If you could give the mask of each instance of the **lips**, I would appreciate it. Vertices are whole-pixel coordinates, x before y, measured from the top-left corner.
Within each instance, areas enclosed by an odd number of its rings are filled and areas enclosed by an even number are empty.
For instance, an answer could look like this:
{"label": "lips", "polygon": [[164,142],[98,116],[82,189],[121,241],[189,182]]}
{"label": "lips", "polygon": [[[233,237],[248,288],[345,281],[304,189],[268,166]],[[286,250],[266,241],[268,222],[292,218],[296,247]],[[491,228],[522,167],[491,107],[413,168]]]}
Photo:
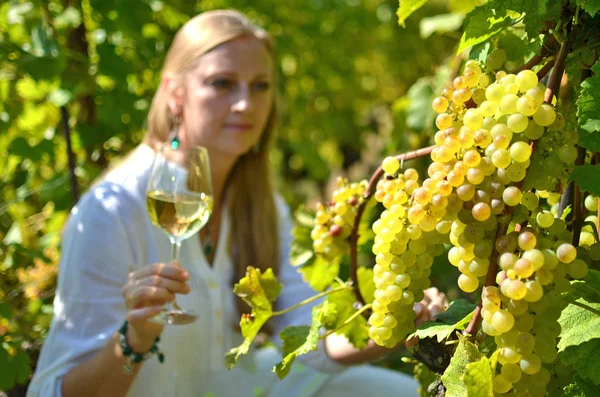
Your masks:
{"label": "lips", "polygon": [[224,128],[235,130],[242,131],[252,130],[254,126],[250,123],[225,123]]}

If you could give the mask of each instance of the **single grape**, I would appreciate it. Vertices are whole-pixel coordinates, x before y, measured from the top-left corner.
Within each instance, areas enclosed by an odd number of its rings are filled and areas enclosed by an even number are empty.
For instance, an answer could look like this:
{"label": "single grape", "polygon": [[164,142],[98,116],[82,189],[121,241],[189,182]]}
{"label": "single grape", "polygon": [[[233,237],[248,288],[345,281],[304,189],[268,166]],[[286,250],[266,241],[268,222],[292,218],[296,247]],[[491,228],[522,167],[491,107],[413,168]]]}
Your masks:
{"label": "single grape", "polygon": [[443,97],[438,97],[433,100],[432,105],[433,110],[438,113],[442,113],[446,111],[448,109],[449,103],[447,99],[442,96]]}

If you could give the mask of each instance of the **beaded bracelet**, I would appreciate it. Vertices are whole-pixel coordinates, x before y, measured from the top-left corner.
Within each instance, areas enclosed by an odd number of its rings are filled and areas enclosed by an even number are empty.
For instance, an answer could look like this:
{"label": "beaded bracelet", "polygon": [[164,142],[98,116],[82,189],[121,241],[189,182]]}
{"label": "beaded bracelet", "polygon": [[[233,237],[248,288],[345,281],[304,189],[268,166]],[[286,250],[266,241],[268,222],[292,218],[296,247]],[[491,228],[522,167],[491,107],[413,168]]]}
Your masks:
{"label": "beaded bracelet", "polygon": [[119,330],[120,337],[119,342],[124,357],[126,357],[126,361],[123,367],[125,374],[131,375],[133,371],[132,364],[136,362],[136,364],[146,360],[154,354],[157,354],[158,361],[163,364],[164,360],[164,354],[159,350],[157,345],[160,340],[160,337],[156,337],[149,351],[145,353],[136,353],[129,345],[127,341],[126,335],[128,327],[128,322],[127,319]]}

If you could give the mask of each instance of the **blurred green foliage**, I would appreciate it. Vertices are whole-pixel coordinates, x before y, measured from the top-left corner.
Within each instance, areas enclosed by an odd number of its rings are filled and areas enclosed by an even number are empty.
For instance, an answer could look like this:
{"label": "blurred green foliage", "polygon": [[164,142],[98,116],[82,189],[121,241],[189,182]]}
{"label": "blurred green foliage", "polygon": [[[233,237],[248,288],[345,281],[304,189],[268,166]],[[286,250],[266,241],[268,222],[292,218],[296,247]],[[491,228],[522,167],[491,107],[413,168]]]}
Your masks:
{"label": "blurred green foliage", "polygon": [[[405,29],[397,25],[397,0],[207,0],[203,2],[143,0],[24,0],[0,3],[0,208],[0,391],[27,380],[51,320],[53,292],[58,264],[61,229],[74,202],[72,197],[65,135],[61,123],[61,107],[68,111],[76,164],[75,173],[82,192],[109,164],[142,141],[146,113],[159,79],[163,58],[176,31],[192,15],[215,8],[237,8],[271,33],[277,42],[277,62],[284,108],[277,146],[272,158],[284,195],[295,206],[310,199],[322,199],[335,176],[345,174],[356,179],[366,178],[384,155],[422,146],[430,140],[432,118],[428,102],[433,94],[432,82],[443,85],[450,70],[437,67],[452,53],[461,35],[454,32],[471,6],[456,2],[432,1],[415,12]],[[425,80],[408,90],[419,78],[437,73],[437,77]],[[445,14],[450,7],[460,7],[461,14]],[[442,19],[428,17],[442,13]]]}

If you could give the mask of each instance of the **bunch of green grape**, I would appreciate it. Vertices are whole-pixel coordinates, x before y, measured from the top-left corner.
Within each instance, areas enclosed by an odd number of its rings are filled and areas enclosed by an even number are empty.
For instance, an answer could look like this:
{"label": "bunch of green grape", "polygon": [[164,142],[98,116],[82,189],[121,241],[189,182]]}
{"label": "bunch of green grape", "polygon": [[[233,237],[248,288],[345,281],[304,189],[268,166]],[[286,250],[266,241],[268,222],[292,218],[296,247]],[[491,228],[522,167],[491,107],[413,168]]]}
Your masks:
{"label": "bunch of green grape", "polygon": [[357,213],[358,205],[364,200],[363,196],[369,184],[364,180],[358,183],[351,183],[346,179],[342,178],[338,178],[337,183],[337,188],[332,194],[332,201],[327,204],[318,203],[315,218],[315,224],[311,232],[311,238],[313,241],[313,250],[318,255],[322,255],[327,261],[334,261],[344,254],[347,250],[348,245],[347,240],[351,233]]}
{"label": "bunch of green grape", "polygon": [[442,236],[435,230],[425,230],[421,227],[410,222],[408,209],[412,208],[410,197],[414,197],[419,189],[418,174],[414,169],[408,169],[399,174],[400,164],[396,158],[390,157],[384,160],[382,167],[385,173],[384,178],[378,182],[375,198],[384,205],[385,209],[373,226],[375,237],[372,249],[377,258],[373,271],[373,276],[376,289],[374,295],[373,312],[369,319],[369,335],[379,345],[392,347],[403,340],[414,327],[415,314],[413,304],[423,299],[423,290],[430,286],[430,277],[434,256],[443,254]]}

